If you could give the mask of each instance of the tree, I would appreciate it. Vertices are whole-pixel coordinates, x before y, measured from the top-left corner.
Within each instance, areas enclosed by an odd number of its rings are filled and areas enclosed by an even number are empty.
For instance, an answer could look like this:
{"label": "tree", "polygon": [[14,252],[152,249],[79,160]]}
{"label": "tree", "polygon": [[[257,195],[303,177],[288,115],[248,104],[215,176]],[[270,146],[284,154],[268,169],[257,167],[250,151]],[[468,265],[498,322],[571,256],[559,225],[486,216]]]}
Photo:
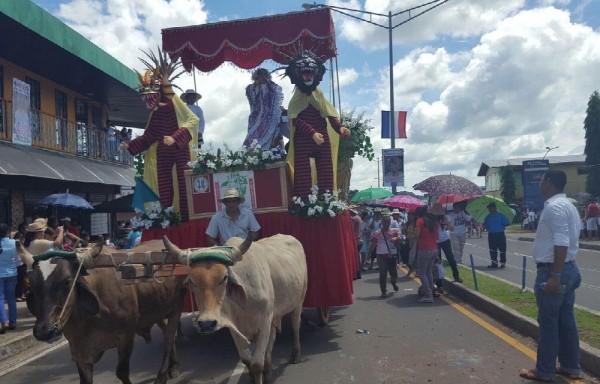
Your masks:
{"label": "tree", "polygon": [[593,197],[600,196],[600,94],[596,90],[589,98],[586,117],[584,121],[585,137],[585,148],[584,153],[586,156],[585,162],[589,171],[586,182],[586,190]]}
{"label": "tree", "polygon": [[504,166],[500,168],[501,176],[501,194],[504,201],[508,204],[513,203],[516,199],[516,187],[515,183],[513,170],[511,166]]}

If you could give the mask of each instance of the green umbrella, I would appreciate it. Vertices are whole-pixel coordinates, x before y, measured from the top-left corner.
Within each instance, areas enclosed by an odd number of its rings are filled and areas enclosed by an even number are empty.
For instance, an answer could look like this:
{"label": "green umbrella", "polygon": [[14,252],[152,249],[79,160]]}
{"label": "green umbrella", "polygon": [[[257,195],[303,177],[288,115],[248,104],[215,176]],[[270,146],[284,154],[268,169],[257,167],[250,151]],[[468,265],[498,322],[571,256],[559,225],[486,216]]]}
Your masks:
{"label": "green umbrella", "polygon": [[351,201],[354,203],[359,203],[363,201],[368,200],[382,199],[387,198],[393,196],[393,195],[389,190],[381,188],[367,188],[369,189],[362,190],[358,192],[352,197]]}
{"label": "green umbrella", "polygon": [[511,222],[514,217],[515,213],[502,199],[498,198],[489,195],[485,195],[469,201],[466,208],[469,213],[476,221],[480,222],[484,221],[489,212],[487,205],[491,203],[495,203],[496,205],[497,212],[504,214],[509,220]]}

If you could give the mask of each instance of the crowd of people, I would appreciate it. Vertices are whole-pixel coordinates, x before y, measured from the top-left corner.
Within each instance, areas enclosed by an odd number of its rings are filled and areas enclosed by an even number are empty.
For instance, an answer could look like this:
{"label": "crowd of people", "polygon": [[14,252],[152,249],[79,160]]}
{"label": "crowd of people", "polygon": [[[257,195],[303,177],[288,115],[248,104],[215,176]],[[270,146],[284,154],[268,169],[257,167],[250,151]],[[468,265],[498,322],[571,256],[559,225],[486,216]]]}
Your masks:
{"label": "crowd of people", "polygon": [[[387,278],[388,274],[393,290],[397,293],[398,265],[408,268],[408,274],[416,273],[421,279],[422,287],[419,291],[418,303],[432,303],[437,296],[444,293],[440,274],[446,273],[441,269],[442,252],[452,270],[454,282],[462,282],[456,262],[462,263],[462,254],[467,234],[466,222],[471,222],[471,216],[465,211],[463,205],[456,204],[452,213],[447,215],[444,207],[438,203],[430,207],[420,207],[413,211],[390,210],[377,208],[360,212],[357,207],[352,210],[354,231],[357,239],[360,269],[357,279],[361,277],[361,273],[370,270],[378,270],[381,298],[387,297]],[[458,239],[453,243],[452,238]],[[373,267],[376,260],[377,267]]]}

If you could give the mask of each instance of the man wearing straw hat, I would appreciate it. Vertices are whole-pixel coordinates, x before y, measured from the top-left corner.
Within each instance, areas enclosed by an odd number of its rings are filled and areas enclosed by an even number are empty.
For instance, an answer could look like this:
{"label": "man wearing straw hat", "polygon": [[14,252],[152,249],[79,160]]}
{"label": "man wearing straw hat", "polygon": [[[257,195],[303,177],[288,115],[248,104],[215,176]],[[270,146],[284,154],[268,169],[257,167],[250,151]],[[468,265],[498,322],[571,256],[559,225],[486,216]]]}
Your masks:
{"label": "man wearing straw hat", "polygon": [[227,190],[225,194],[219,201],[225,205],[225,209],[220,211],[213,215],[205,232],[210,246],[224,245],[231,237],[239,237],[244,239],[251,232],[255,241],[258,236],[258,231],[261,228],[251,210],[248,208],[240,206],[245,200],[234,187]]}
{"label": "man wearing straw hat", "polygon": [[204,141],[203,140],[203,135],[205,128],[205,121],[202,108],[195,104],[203,97],[193,89],[188,89],[183,93],[181,94],[181,98],[186,104],[189,109],[197,116],[199,120],[198,127],[198,149]]}

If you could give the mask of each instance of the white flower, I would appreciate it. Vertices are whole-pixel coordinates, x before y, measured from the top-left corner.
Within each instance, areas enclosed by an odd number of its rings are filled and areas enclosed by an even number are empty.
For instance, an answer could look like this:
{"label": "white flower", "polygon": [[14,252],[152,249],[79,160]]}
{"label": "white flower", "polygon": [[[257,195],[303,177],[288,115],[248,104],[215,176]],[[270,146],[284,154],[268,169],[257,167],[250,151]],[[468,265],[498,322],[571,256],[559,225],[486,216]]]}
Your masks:
{"label": "white flower", "polygon": [[174,207],[170,206],[171,207],[166,208],[164,211],[165,214],[170,214],[174,212]]}
{"label": "white flower", "polygon": [[233,161],[234,166],[235,165],[239,165],[243,164],[242,160],[241,159],[237,159]]}
{"label": "white flower", "polygon": [[206,166],[209,168],[214,169],[216,168],[216,164],[212,161],[208,160],[210,161],[207,161]]}
{"label": "white flower", "polygon": [[322,207],[318,205],[316,206],[315,207],[315,211],[319,213],[320,215],[323,211],[323,207]]}
{"label": "white flower", "polygon": [[158,217],[158,214],[154,212],[152,212],[148,213],[148,215],[149,219],[153,219],[152,220]]}
{"label": "white flower", "polygon": [[314,185],[311,188],[311,195],[317,195],[318,193],[318,186]]}
{"label": "white flower", "polygon": [[191,161],[187,163],[187,166],[191,168],[195,168],[198,163],[198,161],[196,160],[192,161]]}
{"label": "white flower", "polygon": [[315,204],[317,201],[318,197],[316,195],[312,194],[308,196],[309,203],[311,204]]}
{"label": "white flower", "polygon": [[232,165],[232,163],[233,163],[231,159],[227,159],[227,161],[226,159],[224,163],[226,167],[227,165],[228,167]]}
{"label": "white flower", "polygon": [[329,215],[329,216],[333,218],[334,216],[335,218],[336,213],[330,209],[328,209],[327,212]]}
{"label": "white flower", "polygon": [[169,220],[165,220],[160,223],[160,224],[163,229],[165,229],[170,226],[170,222]]}
{"label": "white flower", "polygon": [[272,155],[272,153],[268,151],[264,151],[266,152],[262,152],[261,156],[262,158],[262,160],[268,160]]}
{"label": "white flower", "polygon": [[315,213],[315,209],[313,208],[308,208],[307,216],[308,215],[310,217],[314,215]]}

